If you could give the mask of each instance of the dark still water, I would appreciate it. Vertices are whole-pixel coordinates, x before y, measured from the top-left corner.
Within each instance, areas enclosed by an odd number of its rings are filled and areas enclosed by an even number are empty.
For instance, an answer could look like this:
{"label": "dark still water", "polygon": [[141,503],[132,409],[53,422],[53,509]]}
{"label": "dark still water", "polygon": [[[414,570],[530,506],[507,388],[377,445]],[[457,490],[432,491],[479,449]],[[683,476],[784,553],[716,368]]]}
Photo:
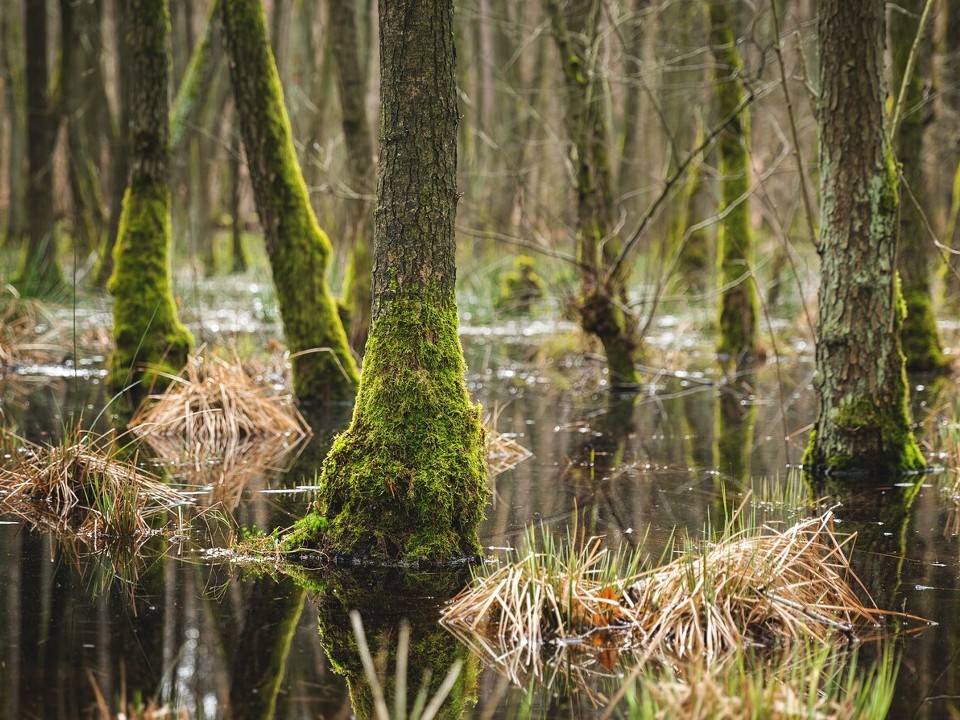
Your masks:
{"label": "dark still water", "polygon": [[[223,562],[194,538],[149,541],[136,558],[114,558],[108,551],[72,548],[6,517],[0,520],[0,719],[105,717],[141,703],[180,708],[191,718],[346,718],[369,703],[347,612],[359,609],[373,649],[396,646],[401,617],[412,623],[409,677],[413,695],[425,669],[441,678],[456,659],[465,661],[445,717],[598,717],[605,709],[558,674],[518,688],[436,623],[441,605],[467,581],[462,573],[403,573],[396,570],[304,571],[295,575],[260,573]],[[644,392],[632,399],[595,391],[599,366],[589,361],[548,364],[537,351],[553,330],[534,338],[479,329],[465,332],[471,390],[499,429],[534,455],[491,481],[495,493],[480,535],[493,554],[519,544],[527,524],[540,521],[562,535],[574,526],[613,547],[646,539],[655,554],[676,530],[699,536],[706,521],[721,517],[723,497],[737,504],[752,478],[786,484],[801,453],[815,409],[811,358],[797,346],[778,368],[772,362],[734,384],[723,382],[710,357],[689,353],[682,373],[647,371]],[[896,640],[902,655],[893,718],[942,718],[960,713],[960,597],[957,507],[939,489],[953,477],[945,470],[920,478],[918,490],[890,485],[850,494],[835,509],[840,532],[859,532],[853,565],[879,607],[903,611],[938,623]],[[194,490],[199,503],[223,500],[239,527],[273,528],[290,525],[309,503],[309,486],[331,436],[347,420],[348,408],[311,420],[316,436],[284,472],[257,464],[254,455],[222,473],[215,463],[167,468],[180,486]],[[107,401],[93,371],[83,379],[48,377],[6,378],[3,390],[3,422],[24,436],[56,443],[68,418],[79,410],[91,421]],[[936,394],[927,387],[918,394],[916,420],[957,402],[950,384]],[[616,675],[630,666],[622,657],[620,664],[593,664],[597,687],[616,690]],[[242,487],[210,489],[211,484],[232,473],[242,476]],[[933,437],[936,421],[923,425],[921,435]],[[108,428],[107,413],[96,422]]]}

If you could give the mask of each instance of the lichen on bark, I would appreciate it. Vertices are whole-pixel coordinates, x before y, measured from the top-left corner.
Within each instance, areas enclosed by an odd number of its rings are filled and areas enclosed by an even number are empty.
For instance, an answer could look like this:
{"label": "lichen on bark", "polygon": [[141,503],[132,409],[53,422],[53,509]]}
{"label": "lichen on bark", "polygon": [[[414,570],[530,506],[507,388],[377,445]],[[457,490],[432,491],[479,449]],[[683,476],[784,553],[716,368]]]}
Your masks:
{"label": "lichen on bark", "polygon": [[805,469],[815,474],[880,476],[923,468],[924,460],[911,431],[907,383],[899,333],[906,312],[895,268],[898,197],[897,177],[885,127],[882,80],[884,20],[882,0],[855,5],[844,0],[822,0],[818,10],[822,86],[820,113],[821,141],[821,277],[815,383],[821,407],[803,459]]}

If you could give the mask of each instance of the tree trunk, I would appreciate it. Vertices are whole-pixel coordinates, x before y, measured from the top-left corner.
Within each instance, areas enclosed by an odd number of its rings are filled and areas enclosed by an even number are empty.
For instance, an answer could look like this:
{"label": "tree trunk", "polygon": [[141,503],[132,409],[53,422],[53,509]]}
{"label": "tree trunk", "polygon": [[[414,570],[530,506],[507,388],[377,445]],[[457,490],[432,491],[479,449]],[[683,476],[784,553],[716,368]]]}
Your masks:
{"label": "tree trunk", "polygon": [[884,39],[884,1],[821,0],[818,7],[821,90],[819,116],[821,132],[821,278],[815,384],[820,398],[820,410],[803,460],[805,468],[815,473],[878,475],[922,468],[925,463],[911,432],[907,387],[899,333],[905,311],[895,270],[896,247],[897,177],[884,123],[883,51]]}
{"label": "tree trunk", "polygon": [[20,244],[24,234],[24,190],[26,181],[24,149],[27,143],[27,105],[24,70],[23,26],[18,7],[21,3],[17,0],[5,0],[4,14],[0,21],[3,27],[2,44],[5,101],[9,114],[8,178],[9,194],[4,242]]}
{"label": "tree trunk", "polygon": [[131,69],[129,59],[132,54],[127,27],[129,23],[129,0],[114,0],[113,33],[118,56],[115,65],[117,85],[117,126],[111,129],[110,206],[109,224],[99,259],[94,271],[94,285],[101,288],[106,286],[114,271],[114,253],[120,229],[120,221],[130,162],[130,139]]}
{"label": "tree trunk", "polygon": [[301,401],[323,401],[347,399],[353,396],[359,375],[325,279],[331,248],[330,242],[317,223],[297,161],[279,77],[270,46],[262,1],[221,0],[232,84],[254,195],[265,237],[288,346],[293,353],[294,390]]}
{"label": "tree trunk", "polygon": [[141,383],[129,393],[136,399],[154,385],[168,382],[168,375],[180,372],[193,343],[193,337],[179,322],[173,297],[170,265],[171,223],[171,198],[169,186],[169,111],[168,88],[171,62],[169,44],[170,23],[167,0],[131,0],[128,27],[131,49],[131,163],[114,252],[114,272],[109,283],[109,289],[114,298],[114,338],[117,346],[110,360],[108,383],[115,388],[127,388],[136,380]]}
{"label": "tree trunk", "polygon": [[100,44],[93,39],[99,32],[99,16],[92,0],[60,0],[62,48],[60,54],[60,101],[61,113],[66,129],[68,156],[68,175],[72,206],[72,234],[78,261],[82,262],[92,251],[99,249],[107,220],[93,139],[88,132],[90,125],[86,115],[94,112],[99,99],[96,94],[96,86],[89,81],[103,78],[96,68],[100,61],[96,49]]}
{"label": "tree trunk", "polygon": [[288,539],[288,545],[315,544],[331,552],[386,561],[444,562],[480,552],[477,530],[488,495],[485,478],[483,433],[478,408],[470,402],[464,379],[465,363],[459,339],[455,291],[456,133],[458,114],[456,95],[452,0],[381,0],[381,107],[378,203],[375,226],[372,322],[358,398],[350,428],[336,439],[323,467],[318,506]]}
{"label": "tree trunk", "polygon": [[48,95],[47,4],[44,0],[35,0],[25,4],[27,131],[29,175],[26,198],[26,210],[28,217],[28,243],[17,276],[13,281],[20,293],[26,295],[47,294],[64,284],[64,276],[57,254],[57,245],[54,230],[53,166],[54,132],[52,109]]}
{"label": "tree trunk", "polygon": [[369,332],[371,297],[372,265],[372,240],[370,236],[375,185],[374,150],[365,106],[366,83],[360,64],[354,0],[332,0],[328,3],[330,24],[329,28],[333,62],[335,68],[351,188],[356,197],[350,200],[352,210],[349,214],[348,226],[351,237],[351,255],[343,293],[343,304],[349,315],[349,334],[351,346],[362,353]]}
{"label": "tree trunk", "polygon": [[633,315],[627,310],[626,265],[617,273],[610,272],[620,253],[621,243],[615,230],[608,122],[605,115],[607,91],[601,81],[601,72],[595,66],[596,25],[600,14],[600,3],[596,0],[571,0],[561,9],[561,0],[547,0],[547,6],[562,64],[567,88],[565,125],[575,150],[577,205],[577,251],[580,262],[580,296],[578,304],[581,328],[599,339],[605,351],[611,387],[634,388],[641,384],[635,365],[639,347]]}
{"label": "tree trunk", "polygon": [[[932,218],[931,207],[922,161],[925,130],[929,123],[932,104],[924,95],[925,75],[929,75],[931,55],[929,42],[922,41],[922,45],[911,77],[908,83],[904,113],[895,142],[895,148],[905,188],[901,196],[897,262],[906,309],[906,315],[901,332],[901,340],[908,370],[927,371],[949,370],[949,364],[942,351],[942,345],[934,313],[931,290],[931,273],[936,252],[924,218]],[[925,0],[901,0],[900,8],[891,12],[889,29],[893,54],[892,73],[894,93],[898,93],[918,27]]]}
{"label": "tree trunk", "polygon": [[757,325],[759,301],[753,270],[753,235],[749,213],[750,172],[749,161],[750,131],[749,114],[746,108],[737,111],[743,102],[744,93],[740,78],[742,67],[727,3],[715,2],[708,4],[711,47],[715,61],[714,80],[718,118],[727,118],[737,113],[737,118],[723,129],[719,138],[721,189],[720,213],[722,218],[718,234],[719,279],[720,293],[718,354],[722,365],[728,365],[732,359],[738,368],[752,362],[757,350]]}

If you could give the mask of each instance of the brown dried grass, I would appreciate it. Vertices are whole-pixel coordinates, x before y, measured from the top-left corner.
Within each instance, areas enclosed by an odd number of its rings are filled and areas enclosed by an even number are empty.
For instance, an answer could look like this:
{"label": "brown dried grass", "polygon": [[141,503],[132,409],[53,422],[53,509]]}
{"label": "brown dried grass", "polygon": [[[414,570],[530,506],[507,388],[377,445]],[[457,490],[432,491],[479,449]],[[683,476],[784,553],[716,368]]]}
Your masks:
{"label": "brown dried grass", "polygon": [[0,469],[0,511],[11,513],[34,527],[43,527],[62,535],[73,534],[95,542],[108,537],[135,541],[149,535],[154,518],[167,516],[170,511],[189,503],[185,498],[152,474],[138,467],[136,452],[127,460],[114,434],[102,435],[76,430],[59,445],[42,447],[17,438],[17,449],[7,454],[9,459]]}
{"label": "brown dried grass", "polygon": [[241,444],[248,439],[270,436],[299,440],[310,433],[309,427],[294,405],[290,395],[279,395],[256,383],[251,376],[257,374],[256,368],[247,367],[236,357],[229,362],[220,358],[191,354],[183,371],[162,395],[150,396],[131,421],[130,427],[137,435],[177,437],[201,447],[214,448],[225,455],[235,455]]}
{"label": "brown dried grass", "polygon": [[209,506],[219,504],[231,511],[238,506],[244,492],[255,479],[282,473],[289,461],[303,446],[304,435],[291,438],[284,436],[268,436],[260,438],[249,438],[233,446],[229,453],[219,448],[187,441],[183,438],[155,435],[147,435],[145,440],[175,478],[191,485],[210,489],[206,501]]}
{"label": "brown dried grass", "polygon": [[0,369],[14,367],[27,363],[38,363],[47,362],[64,353],[63,343],[58,340],[57,323],[41,302],[34,299],[19,298],[8,285],[7,292],[0,294]]}
{"label": "brown dried grass", "polygon": [[855,537],[836,538],[830,512],[781,530],[769,525],[725,531],[717,542],[684,546],[677,559],[661,567],[640,570],[639,552],[614,558],[593,539],[579,552],[571,546],[554,547],[545,534],[546,552],[528,551],[524,557],[478,577],[443,610],[443,622],[456,633],[482,635],[492,657],[518,665],[536,665],[539,655],[550,645],[588,644],[598,634],[612,647],[643,648],[646,656],[666,659],[703,658],[710,664],[750,645],[785,645],[802,640],[828,644],[849,642],[861,628],[878,626],[883,615],[869,598],[861,602],[857,593],[866,593],[851,568],[845,550]]}
{"label": "brown dried grass", "polygon": [[486,461],[488,475],[492,478],[515,467],[525,460],[532,456],[532,452],[513,440],[491,428],[486,429]]}

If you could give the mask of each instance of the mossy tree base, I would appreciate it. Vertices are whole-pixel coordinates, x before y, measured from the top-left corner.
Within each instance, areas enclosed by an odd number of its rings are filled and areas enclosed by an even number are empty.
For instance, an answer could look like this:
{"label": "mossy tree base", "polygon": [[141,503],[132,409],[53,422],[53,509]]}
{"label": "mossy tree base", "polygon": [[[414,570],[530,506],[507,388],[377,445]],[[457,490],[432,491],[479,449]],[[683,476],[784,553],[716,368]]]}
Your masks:
{"label": "mossy tree base", "polygon": [[180,372],[193,345],[193,336],[179,321],[173,299],[168,253],[171,234],[170,217],[170,191],[162,183],[146,183],[129,187],[124,197],[117,243],[114,250],[114,274],[109,283],[109,290],[114,297],[114,335],[116,346],[109,360],[108,385],[114,388],[125,388],[135,381],[140,380],[141,394],[153,386],[169,384],[169,377]]}
{"label": "mossy tree base", "polygon": [[599,339],[604,349],[611,387],[621,390],[639,389],[641,383],[641,379],[635,363],[639,350],[639,343],[635,340],[633,330],[634,319],[630,317],[607,295],[600,292],[594,292],[581,299],[579,307],[581,326],[585,332],[592,334]]}
{"label": "mossy tree base", "polygon": [[320,477],[320,497],[313,512],[299,522],[285,543],[288,548],[312,547],[373,562],[441,563],[481,553],[477,531],[489,493],[486,486],[483,433],[478,407],[470,402],[463,379],[465,369],[456,331],[456,305],[395,299],[383,307],[371,331],[365,358],[363,382],[350,428],[335,440]]}

